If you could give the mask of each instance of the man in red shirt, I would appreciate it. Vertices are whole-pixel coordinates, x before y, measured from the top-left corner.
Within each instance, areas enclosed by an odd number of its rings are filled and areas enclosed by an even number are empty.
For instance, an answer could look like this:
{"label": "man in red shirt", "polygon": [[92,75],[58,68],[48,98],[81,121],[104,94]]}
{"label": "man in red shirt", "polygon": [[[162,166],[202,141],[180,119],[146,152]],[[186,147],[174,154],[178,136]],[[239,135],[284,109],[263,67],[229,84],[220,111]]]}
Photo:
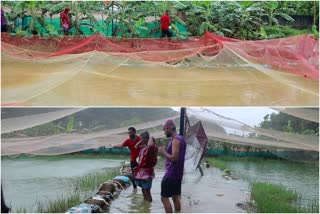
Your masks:
{"label": "man in red shirt", "polygon": [[64,32],[64,35],[68,36],[71,28],[71,21],[69,16],[69,12],[70,10],[67,6],[62,13],[60,15],[60,22]]}
{"label": "man in red shirt", "polygon": [[[138,165],[137,160],[136,160],[139,155],[140,149],[140,147],[135,147],[137,143],[138,143],[141,141],[141,137],[137,135],[136,134],[136,129],[133,127],[129,127],[128,130],[129,138],[125,140],[122,144],[113,146],[113,148],[121,148],[128,147],[130,151],[130,162],[132,173],[133,175],[133,168],[137,167]],[[132,181],[133,185],[134,191],[135,193],[137,190],[137,186],[134,180],[134,176]]]}
{"label": "man in red shirt", "polygon": [[171,23],[171,19],[169,15],[170,11],[168,10],[166,10],[165,14],[161,17],[160,22],[161,20],[161,33],[162,31],[161,38],[162,38],[166,36],[169,38],[172,36],[169,28]]}

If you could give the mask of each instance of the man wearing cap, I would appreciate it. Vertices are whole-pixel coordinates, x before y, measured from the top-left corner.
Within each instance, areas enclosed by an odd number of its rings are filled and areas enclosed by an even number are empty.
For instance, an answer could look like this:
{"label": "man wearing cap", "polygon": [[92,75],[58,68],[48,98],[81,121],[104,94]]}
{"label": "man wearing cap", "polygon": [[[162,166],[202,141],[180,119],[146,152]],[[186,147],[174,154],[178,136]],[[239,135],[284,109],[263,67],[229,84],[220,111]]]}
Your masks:
{"label": "man wearing cap", "polygon": [[165,209],[166,213],[172,213],[173,211],[169,198],[172,197],[173,202],[175,211],[181,211],[181,204],[180,200],[181,192],[181,186],[183,175],[185,157],[186,149],[186,143],[184,137],[176,133],[176,127],[173,120],[167,120],[163,127],[164,133],[166,136],[172,138],[167,148],[161,147],[159,149],[163,154],[166,158],[165,169],[165,174],[162,180],[161,185],[161,199]]}
{"label": "man wearing cap", "polygon": [[[137,146],[135,145],[141,141],[141,137],[137,135],[136,134],[136,129],[133,127],[129,127],[128,130],[129,138],[125,140],[122,144],[113,146],[112,148],[121,148],[128,147],[130,151],[130,164],[132,172],[133,175],[133,169],[138,166],[137,159],[137,158],[139,155],[140,147],[135,147]],[[134,190],[133,188],[134,193],[135,192],[137,192],[137,185],[135,184],[135,180],[133,177],[132,181]]]}

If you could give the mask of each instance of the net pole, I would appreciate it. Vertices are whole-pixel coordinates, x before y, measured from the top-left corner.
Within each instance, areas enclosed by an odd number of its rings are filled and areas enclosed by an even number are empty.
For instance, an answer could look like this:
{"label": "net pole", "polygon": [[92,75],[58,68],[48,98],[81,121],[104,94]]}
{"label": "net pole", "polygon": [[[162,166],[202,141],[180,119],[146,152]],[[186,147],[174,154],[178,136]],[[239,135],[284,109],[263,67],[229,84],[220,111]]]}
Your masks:
{"label": "net pole", "polygon": [[[113,32],[114,27],[114,23],[112,18],[112,38],[114,35],[114,30]],[[114,1],[111,2],[112,11],[112,15],[113,17],[114,7]]]}
{"label": "net pole", "polygon": [[181,107],[180,116],[180,132],[179,130],[180,135],[184,136],[185,132],[185,119],[186,109],[185,107]]}

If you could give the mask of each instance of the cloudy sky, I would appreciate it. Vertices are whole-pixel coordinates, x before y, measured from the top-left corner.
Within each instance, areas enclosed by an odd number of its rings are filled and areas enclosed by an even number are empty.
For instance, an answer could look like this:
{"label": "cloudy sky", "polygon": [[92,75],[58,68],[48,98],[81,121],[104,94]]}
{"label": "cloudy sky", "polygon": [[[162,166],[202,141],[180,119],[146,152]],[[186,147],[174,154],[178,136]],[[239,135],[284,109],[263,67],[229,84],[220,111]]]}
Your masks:
{"label": "cloudy sky", "polygon": [[[261,122],[262,122],[265,115],[270,114],[277,111],[270,108],[264,107],[204,107],[204,108],[229,118],[235,119],[239,121],[247,124],[251,126],[253,126],[257,125]],[[191,107],[191,110],[195,113],[202,115],[200,116],[210,117],[210,114],[202,111],[197,107]],[[181,107],[175,107],[172,109],[179,111]]]}

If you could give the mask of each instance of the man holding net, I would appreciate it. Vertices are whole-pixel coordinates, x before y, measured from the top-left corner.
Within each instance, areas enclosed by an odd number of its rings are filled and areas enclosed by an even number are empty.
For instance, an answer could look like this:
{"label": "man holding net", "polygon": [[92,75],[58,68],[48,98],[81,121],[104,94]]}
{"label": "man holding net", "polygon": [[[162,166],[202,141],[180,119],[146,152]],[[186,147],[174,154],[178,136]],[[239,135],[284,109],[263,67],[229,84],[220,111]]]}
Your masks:
{"label": "man holding net", "polygon": [[[136,144],[140,142],[141,139],[140,136],[136,135],[136,129],[133,127],[129,127],[128,130],[129,138],[125,140],[122,144],[113,146],[112,148],[121,148],[128,147],[130,151],[130,164],[132,172],[133,175],[133,169],[138,166],[137,160],[136,160],[139,155],[140,148],[135,146],[137,145]],[[137,184],[136,186],[134,176],[132,180],[134,190],[132,191],[137,192]]]}
{"label": "man holding net", "polygon": [[138,166],[133,169],[135,181],[137,186],[141,187],[142,189],[143,196],[145,201],[152,202],[151,190],[152,186],[152,181],[155,177],[154,168],[157,163],[157,156],[158,150],[155,139],[152,136],[151,138],[148,132],[144,132],[139,136],[141,137],[141,141],[134,147],[138,148],[140,145],[139,161]]}
{"label": "man holding net", "polygon": [[166,136],[172,138],[167,148],[161,147],[160,146],[160,150],[166,158],[165,167],[165,174],[162,180],[161,185],[161,199],[165,209],[166,213],[172,213],[173,211],[169,198],[172,197],[173,202],[175,211],[181,211],[181,204],[180,200],[181,192],[181,187],[183,175],[185,158],[186,148],[186,143],[184,137],[176,133],[176,127],[173,120],[167,120],[163,127],[164,132]]}

